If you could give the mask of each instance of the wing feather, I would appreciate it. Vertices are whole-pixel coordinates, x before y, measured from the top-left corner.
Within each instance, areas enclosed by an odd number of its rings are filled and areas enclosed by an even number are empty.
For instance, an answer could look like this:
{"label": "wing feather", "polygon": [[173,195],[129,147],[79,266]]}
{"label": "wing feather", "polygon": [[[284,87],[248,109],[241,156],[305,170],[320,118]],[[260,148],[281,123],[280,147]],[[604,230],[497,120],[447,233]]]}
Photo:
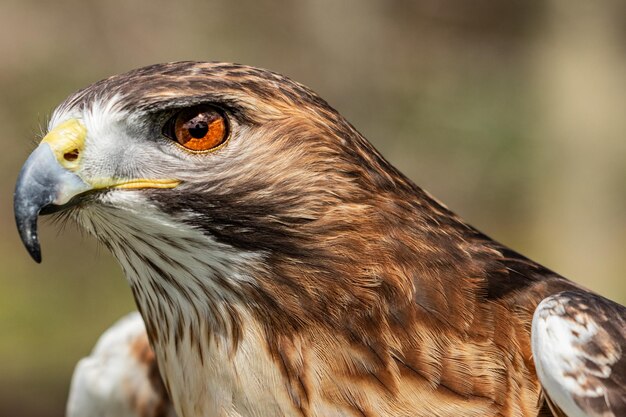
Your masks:
{"label": "wing feather", "polygon": [[131,313],[118,321],[101,336],[90,355],[80,360],[75,369],[72,379],[66,413],[66,417],[175,417],[175,413],[160,376],[154,354],[149,345],[143,320],[138,313]]}
{"label": "wing feather", "polygon": [[583,291],[565,291],[546,298],[539,304],[534,314],[532,326],[532,350],[539,380],[552,407],[568,417],[613,417],[626,416],[626,308],[603,297]]}

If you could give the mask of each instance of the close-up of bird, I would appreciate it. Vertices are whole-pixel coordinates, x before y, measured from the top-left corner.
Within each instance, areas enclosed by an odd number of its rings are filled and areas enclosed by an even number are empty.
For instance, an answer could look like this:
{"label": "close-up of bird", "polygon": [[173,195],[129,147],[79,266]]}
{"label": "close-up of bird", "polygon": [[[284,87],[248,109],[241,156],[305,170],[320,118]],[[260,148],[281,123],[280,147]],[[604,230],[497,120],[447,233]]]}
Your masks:
{"label": "close-up of bird", "polygon": [[235,416],[568,416],[626,416],[626,309],[506,247],[475,229],[391,165],[347,120],[310,89],[275,72],[237,64],[186,61],[152,65],[99,81],[69,96],[53,113],[45,136],[20,170],[14,196],[15,217],[22,241],[35,261],[42,262],[37,225],[38,216],[50,214],[75,222],[111,252],[122,267],[145,327],[137,315],[125,319],[105,334],[89,357],[80,362],[73,379],[68,411],[70,417],[122,415]]}

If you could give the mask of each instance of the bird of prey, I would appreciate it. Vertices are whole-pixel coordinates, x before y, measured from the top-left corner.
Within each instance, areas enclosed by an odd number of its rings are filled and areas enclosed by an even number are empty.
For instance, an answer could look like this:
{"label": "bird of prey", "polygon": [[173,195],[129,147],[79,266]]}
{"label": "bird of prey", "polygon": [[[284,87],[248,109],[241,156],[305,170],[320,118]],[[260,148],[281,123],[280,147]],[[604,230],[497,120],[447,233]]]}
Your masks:
{"label": "bird of prey", "polygon": [[29,157],[19,174],[14,199],[16,221],[23,241],[36,262],[42,260],[37,234],[37,215],[59,212],[75,221],[110,250],[122,266],[144,323],[163,381],[177,414],[182,417],[357,416],[626,416],[625,308],[585,289],[484,235],[441,204],[387,162],[352,125],[311,90],[277,73],[230,63],[177,62],[150,66],[105,79],[71,95],[53,113],[46,136]]}

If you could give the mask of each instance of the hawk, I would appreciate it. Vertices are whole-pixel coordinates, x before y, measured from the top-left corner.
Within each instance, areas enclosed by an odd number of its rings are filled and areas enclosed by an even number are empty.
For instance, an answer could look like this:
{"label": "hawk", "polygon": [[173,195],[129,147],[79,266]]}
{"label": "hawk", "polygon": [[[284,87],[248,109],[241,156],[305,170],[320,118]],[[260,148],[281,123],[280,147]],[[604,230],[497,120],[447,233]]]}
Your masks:
{"label": "hawk", "polygon": [[217,416],[626,416],[625,308],[585,289],[484,235],[457,216],[388,163],[350,123],[311,90],[277,73],[230,63],[178,62],[149,66],[103,80],[71,95],[52,114],[47,135],[28,158],[18,177],[14,201],[17,225],[24,244],[36,262],[42,259],[36,230],[38,214],[60,213],[74,220],[110,250],[122,266],[142,318],[165,388],[179,417]]}

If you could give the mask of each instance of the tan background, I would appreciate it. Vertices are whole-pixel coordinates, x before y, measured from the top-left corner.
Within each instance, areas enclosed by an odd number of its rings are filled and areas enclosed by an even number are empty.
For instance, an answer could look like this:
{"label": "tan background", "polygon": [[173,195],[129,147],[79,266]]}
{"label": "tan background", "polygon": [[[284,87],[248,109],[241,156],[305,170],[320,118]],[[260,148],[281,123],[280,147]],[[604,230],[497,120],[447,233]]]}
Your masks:
{"label": "tan background", "polygon": [[626,302],[626,86],[626,1],[439,1],[390,1],[213,1],[118,0],[95,2],[76,0],[40,1],[0,0],[0,122],[3,144],[0,161],[0,416],[62,416],[71,371],[79,357],[86,355],[101,331],[134,306],[120,270],[105,250],[72,228],[61,232],[47,221],[42,222],[43,265],[33,264],[19,243],[12,216],[12,192],[16,175],[55,105],[72,91],[108,75],[155,62],[186,59],[234,61],[269,68],[309,85],[338,109],[398,167],[480,229],[525,254],[617,301]]}

